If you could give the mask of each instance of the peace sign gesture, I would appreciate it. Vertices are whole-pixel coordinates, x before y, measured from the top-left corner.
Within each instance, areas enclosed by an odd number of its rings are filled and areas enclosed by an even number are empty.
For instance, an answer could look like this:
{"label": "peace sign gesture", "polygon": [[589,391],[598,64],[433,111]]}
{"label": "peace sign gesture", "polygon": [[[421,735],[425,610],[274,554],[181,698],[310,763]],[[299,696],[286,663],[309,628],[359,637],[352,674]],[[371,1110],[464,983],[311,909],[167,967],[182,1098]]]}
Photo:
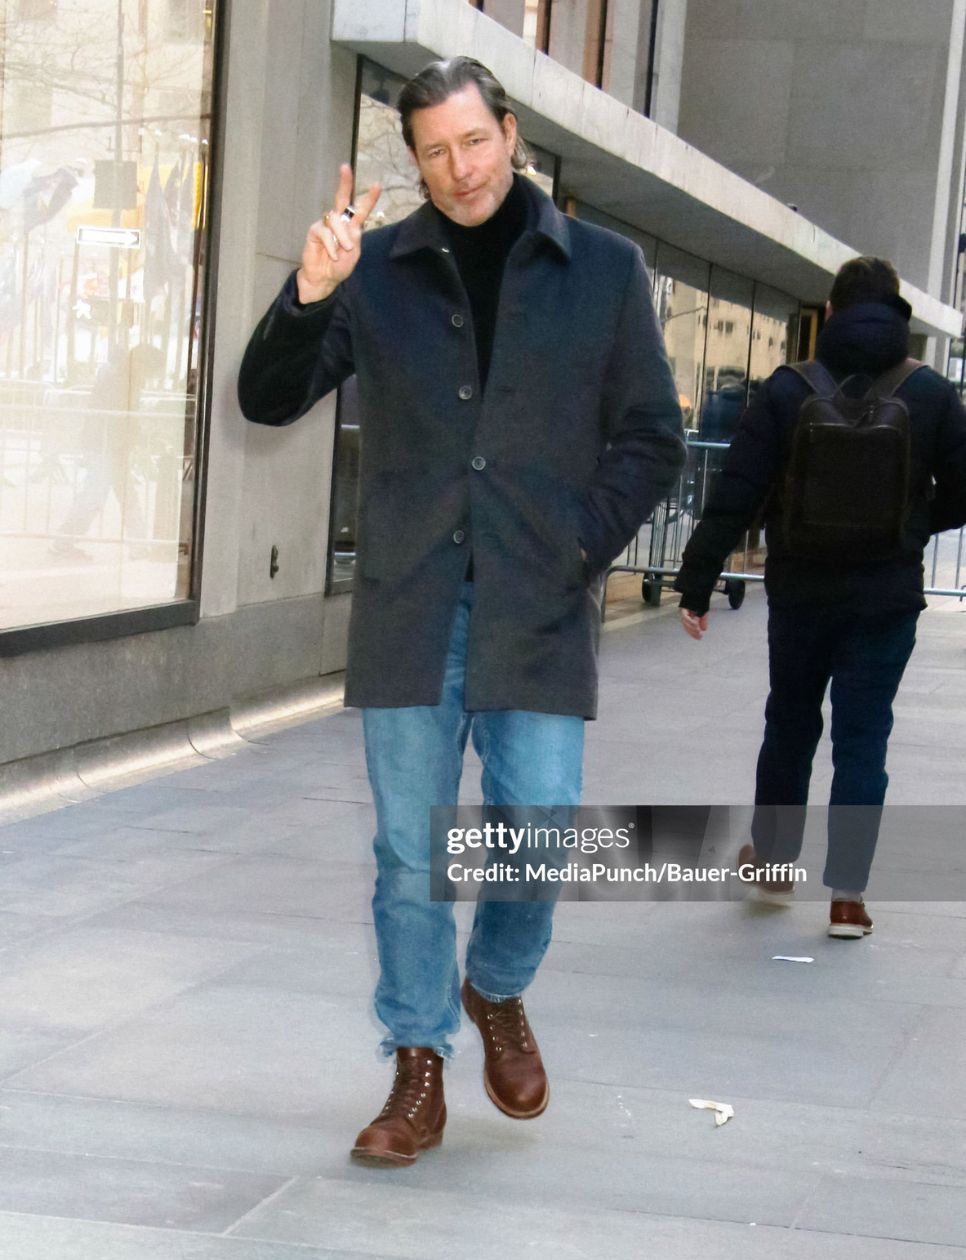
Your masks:
{"label": "peace sign gesture", "polygon": [[380,185],[376,183],[352,204],[353,174],[350,164],[344,163],[340,166],[340,176],[334,209],[329,210],[308,229],[297,279],[299,299],[303,304],[327,298],[342,281],[350,275],[360,256],[359,244],[364,226],[380,195]]}

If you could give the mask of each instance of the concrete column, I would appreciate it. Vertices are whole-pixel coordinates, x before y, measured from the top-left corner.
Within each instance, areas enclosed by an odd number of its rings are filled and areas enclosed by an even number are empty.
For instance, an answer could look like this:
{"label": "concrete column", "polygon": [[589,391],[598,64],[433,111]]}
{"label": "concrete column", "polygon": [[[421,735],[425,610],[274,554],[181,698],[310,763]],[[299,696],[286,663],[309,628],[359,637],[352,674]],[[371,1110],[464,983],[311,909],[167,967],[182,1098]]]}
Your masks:
{"label": "concrete column", "polygon": [[642,87],[646,92],[646,81],[650,23],[649,13],[652,0],[609,0],[609,40],[608,56],[609,74],[606,85],[608,93],[635,109],[643,109]]}
{"label": "concrete column", "polygon": [[[658,0],[658,27],[655,57],[655,82],[652,91],[651,118],[661,126],[677,134],[682,85],[688,0]],[[644,52],[646,57],[647,46],[645,41]]]}
{"label": "concrete column", "polygon": [[951,17],[943,123],[940,146],[936,204],[933,218],[932,249],[929,274],[929,289],[948,302],[954,301],[958,252],[958,239],[963,208],[966,117],[966,75],[964,71],[964,32],[966,28],[966,0],[955,0]]}
{"label": "concrete column", "polygon": [[234,190],[256,190],[260,187],[262,122],[265,106],[266,67],[270,10],[261,0],[235,0],[230,7],[225,60],[225,108],[222,123],[222,190],[218,247],[220,257],[231,260],[231,266],[220,266],[214,301],[218,315],[213,346],[213,367],[205,518],[204,565],[201,604],[202,616],[217,616],[232,612],[237,605],[239,542],[245,439],[235,396],[237,365],[255,320],[254,291],[257,221],[250,196],[234,194]]}
{"label": "concrete column", "polygon": [[[272,6],[265,74],[272,90],[267,91],[261,120],[259,194],[252,293],[249,297],[250,331],[291,270],[298,265],[307,228],[334,200],[340,162],[351,160],[356,68],[356,56],[329,43],[330,4],[307,0],[287,0]],[[252,425],[238,417],[245,453],[239,535],[238,603],[246,604],[322,595],[325,579],[336,400],[334,393],[291,427],[272,429]],[[274,547],[278,550],[278,573],[272,578],[269,561]]]}
{"label": "concrete column", "polygon": [[556,61],[578,74],[588,77],[587,51],[594,34],[590,27],[598,7],[590,0],[554,0],[551,12],[550,27],[549,55]]}

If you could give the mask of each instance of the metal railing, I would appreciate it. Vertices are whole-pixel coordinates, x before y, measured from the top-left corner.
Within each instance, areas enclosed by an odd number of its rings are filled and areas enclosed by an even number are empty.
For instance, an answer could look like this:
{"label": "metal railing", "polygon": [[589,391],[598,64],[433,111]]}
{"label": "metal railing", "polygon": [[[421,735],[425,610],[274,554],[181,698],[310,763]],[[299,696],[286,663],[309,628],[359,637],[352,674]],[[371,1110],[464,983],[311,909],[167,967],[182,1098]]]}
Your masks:
{"label": "metal railing", "polygon": [[[659,606],[663,589],[670,589],[681,566],[684,550],[697,525],[729,444],[703,441],[688,434],[687,459],[674,489],[658,506],[622,556],[603,575],[602,609],[606,612],[607,581],[615,573],[639,574],[642,579],[642,598],[646,605]],[[925,567],[929,582],[925,594],[966,599],[966,529],[935,535],[926,554]],[[762,582],[765,553],[764,541],[755,526],[746,533],[739,548],[731,554],[729,567],[721,574],[717,589],[725,594],[732,608],[741,607],[747,582]]]}

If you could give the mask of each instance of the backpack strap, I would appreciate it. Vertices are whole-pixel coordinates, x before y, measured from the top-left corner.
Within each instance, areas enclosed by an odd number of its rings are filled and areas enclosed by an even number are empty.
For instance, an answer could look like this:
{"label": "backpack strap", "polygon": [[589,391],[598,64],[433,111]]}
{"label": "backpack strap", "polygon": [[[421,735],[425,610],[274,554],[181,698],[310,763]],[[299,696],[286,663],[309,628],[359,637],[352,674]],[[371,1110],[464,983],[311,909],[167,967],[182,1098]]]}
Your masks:
{"label": "backpack strap", "polygon": [[[875,379],[865,395],[868,399],[873,397],[890,398],[912,374],[926,365],[922,361],[912,358],[906,358]],[[793,364],[784,365],[801,377],[817,395],[825,397],[838,393],[846,381],[838,382],[819,360],[809,360]]]}
{"label": "backpack strap", "polygon": [[814,394],[824,397],[833,395],[839,392],[839,385],[825,367],[817,360],[810,360],[792,364],[784,365],[794,372],[806,382]]}
{"label": "backpack strap", "polygon": [[923,362],[910,357],[893,366],[875,380],[868,391],[866,397],[875,396],[884,399],[892,397],[905,381],[915,372],[926,365]]}

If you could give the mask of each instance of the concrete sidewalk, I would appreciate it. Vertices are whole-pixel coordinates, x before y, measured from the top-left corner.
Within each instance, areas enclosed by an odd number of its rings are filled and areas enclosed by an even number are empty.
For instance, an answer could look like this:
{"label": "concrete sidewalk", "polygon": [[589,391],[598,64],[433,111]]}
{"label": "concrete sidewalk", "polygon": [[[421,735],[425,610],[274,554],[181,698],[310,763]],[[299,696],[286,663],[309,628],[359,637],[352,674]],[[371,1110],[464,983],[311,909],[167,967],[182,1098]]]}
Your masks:
{"label": "concrete sidewalk", "polygon": [[[874,902],[875,934],[863,943],[827,940],[825,903],[807,900],[784,912],[728,901],[560,905],[554,945],[527,1002],[552,1078],[552,1107],[536,1122],[507,1120],[485,1098],[476,1030],[461,1030],[446,1082],[450,1117],[443,1146],[406,1171],[382,1172],[349,1164],[351,1138],[380,1107],[390,1081],[368,1005],[375,967],[369,912],[372,825],[357,713],[345,712],[267,735],[234,756],[0,829],[3,875],[0,903],[0,1252],[4,1260],[333,1260],[337,1258],[677,1260],[914,1260],[966,1258],[966,904]],[[766,684],[763,598],[755,588],[737,614],[716,599],[711,632],[700,645],[684,638],[672,608],[615,619],[603,637],[601,721],[589,727],[585,795],[588,803],[749,802]],[[966,610],[952,600],[928,612],[899,703],[890,759],[893,803],[966,805]],[[689,1097],[732,1103],[736,1116],[720,1129]],[[829,785],[825,751],[815,773],[816,801]],[[773,961],[773,954],[812,955],[809,966]],[[467,759],[467,799],[476,799],[475,766]]]}

